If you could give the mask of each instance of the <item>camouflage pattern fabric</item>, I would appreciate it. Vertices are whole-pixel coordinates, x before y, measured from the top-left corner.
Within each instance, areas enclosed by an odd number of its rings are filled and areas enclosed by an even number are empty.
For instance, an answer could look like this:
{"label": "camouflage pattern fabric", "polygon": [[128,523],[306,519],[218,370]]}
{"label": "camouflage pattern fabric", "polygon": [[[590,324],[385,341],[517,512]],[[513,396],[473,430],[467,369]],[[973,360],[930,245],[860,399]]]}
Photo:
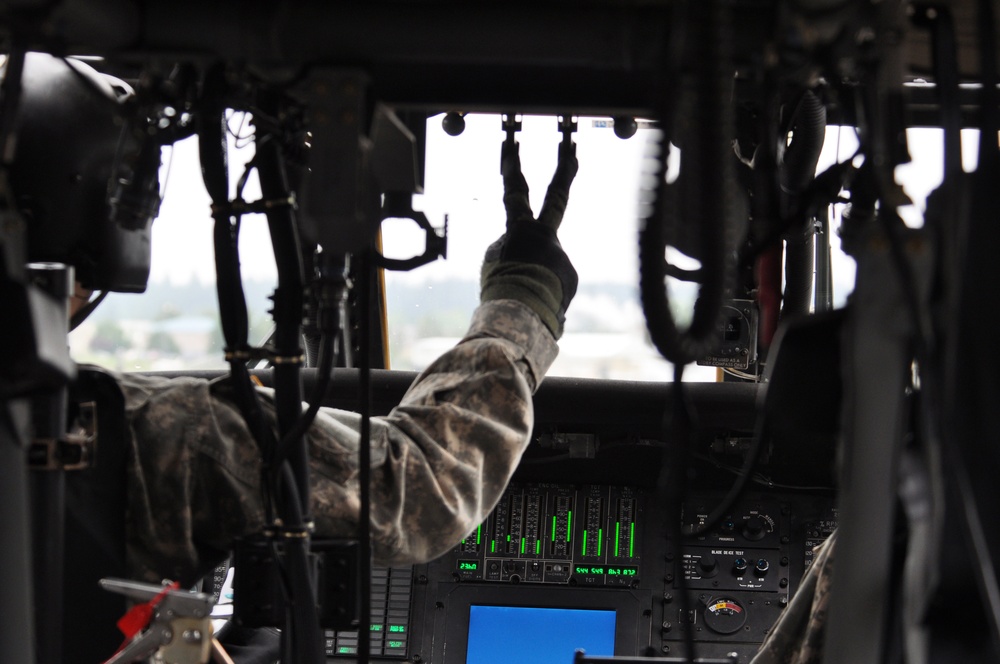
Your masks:
{"label": "camouflage pattern fabric", "polygon": [[751,664],[820,664],[823,656],[824,638],[832,576],[836,531],[825,542],[816,548],[813,562],[803,577],[801,584],[786,610],[769,633]]}
{"label": "camouflage pattern fabric", "polygon": [[[443,554],[481,523],[498,501],[530,439],[533,424],[532,395],[557,354],[554,338],[530,308],[510,299],[481,304],[464,339],[420,375],[391,414],[371,420],[371,528],[375,564],[392,565],[426,561]],[[167,578],[191,583],[225,557],[234,539],[264,527],[260,454],[235,405],[204,379],[117,375],[125,396],[129,434],[127,530],[129,564],[132,576],[154,582]],[[359,414],[323,408],[308,434],[312,489],[312,509],[318,536],[351,537],[357,530],[359,509],[358,478]],[[273,415],[269,391],[262,389],[264,406]]]}

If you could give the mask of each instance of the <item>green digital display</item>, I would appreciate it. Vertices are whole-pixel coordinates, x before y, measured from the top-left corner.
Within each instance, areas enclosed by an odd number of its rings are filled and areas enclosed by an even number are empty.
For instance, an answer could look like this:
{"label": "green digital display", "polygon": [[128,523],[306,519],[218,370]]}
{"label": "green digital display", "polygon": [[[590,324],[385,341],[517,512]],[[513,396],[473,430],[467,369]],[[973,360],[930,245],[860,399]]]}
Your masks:
{"label": "green digital display", "polygon": [[637,577],[638,567],[626,566],[624,567],[608,567],[606,573],[608,577]]}
{"label": "green digital display", "polygon": [[465,571],[478,571],[478,561],[474,560],[459,560],[458,563],[458,569]]}
{"label": "green digital display", "polygon": [[397,641],[391,640],[387,642],[387,647],[392,648],[400,648],[404,647],[404,642],[402,641]]}
{"label": "green digital display", "polygon": [[574,568],[576,574],[591,576],[599,575],[603,575],[607,572],[603,566],[585,566],[579,565]]}
{"label": "green digital display", "polygon": [[576,565],[574,568],[574,574],[585,576],[603,576],[619,578],[619,577],[630,578],[638,576],[638,567],[632,566],[596,566]]}
{"label": "green digital display", "polygon": [[405,625],[389,625],[389,633],[405,633],[406,629]]}

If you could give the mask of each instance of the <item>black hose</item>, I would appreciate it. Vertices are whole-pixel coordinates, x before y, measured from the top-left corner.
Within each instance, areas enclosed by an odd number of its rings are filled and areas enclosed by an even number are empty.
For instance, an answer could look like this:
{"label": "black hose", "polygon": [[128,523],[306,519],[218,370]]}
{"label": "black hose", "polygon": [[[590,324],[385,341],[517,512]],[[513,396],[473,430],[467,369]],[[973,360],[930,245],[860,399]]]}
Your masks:
{"label": "black hose", "polygon": [[[206,188],[213,202],[214,229],[218,294],[223,331],[230,357],[231,384],[236,402],[265,459],[271,455],[275,447],[273,430],[267,425],[245,362],[239,351],[247,351],[248,319],[240,269],[238,247],[239,218],[234,219],[230,208],[224,109],[225,104],[219,93],[225,89],[222,69],[214,69],[207,77],[205,89],[211,91],[204,101],[203,113],[199,114],[199,140],[202,169]],[[267,487],[277,485],[281,515],[289,530],[297,535],[285,539],[285,568],[288,587],[291,643],[297,660],[311,664],[324,661],[324,652],[308,558],[309,542],[301,508],[301,493],[289,464],[282,464],[280,469],[271,468],[272,477],[265,478],[265,504],[268,522],[273,520],[273,508]],[[261,175],[262,189],[267,178]]]}
{"label": "black hose", "polygon": [[[689,490],[688,469],[697,426],[692,406],[683,379],[685,364],[675,364],[674,369],[673,389],[669,397],[669,402],[664,409],[663,440],[671,441],[663,448],[657,491],[662,493],[668,517],[669,526],[667,535],[676,545],[673,572],[679,597],[682,621],[686,622],[692,611],[692,604],[684,554],[683,507]],[[694,663],[696,655],[692,624],[685,624],[681,627],[684,646],[684,661]]]}
{"label": "black hose", "polygon": [[[273,446],[273,432],[267,424],[262,411],[245,362],[239,356],[239,352],[247,350],[248,318],[241,278],[238,248],[239,219],[234,219],[228,207],[229,190],[225,120],[225,101],[221,95],[226,89],[224,73],[220,66],[208,71],[203,87],[205,92],[197,118],[197,128],[201,168],[206,189],[213,203],[215,260],[221,325],[227,349],[231,354],[229,359],[232,387],[235,401],[252,435],[265,456]],[[270,513],[270,502],[265,499],[266,508]]]}
{"label": "black hose", "polygon": [[333,257],[327,252],[319,263],[319,277],[314,286],[315,313],[313,322],[315,334],[315,343],[307,341],[307,345],[314,345],[313,355],[317,364],[316,382],[310,394],[308,408],[289,431],[284,433],[271,463],[276,466],[285,460],[294,442],[305,435],[315,418],[331,384],[334,367],[338,365],[342,322],[345,318],[344,306],[348,287],[346,256]]}
{"label": "black hose", "polygon": [[[779,168],[783,212],[787,214],[799,214],[801,194],[813,179],[825,138],[826,118],[826,108],[812,91],[807,90],[801,96],[788,124],[792,134],[792,139],[785,152],[783,161]],[[782,316],[809,314],[814,280],[814,262],[815,246],[813,229],[794,223],[792,230],[786,237],[785,286],[783,301]],[[780,138],[788,135],[786,130]]]}
{"label": "black hose", "polygon": [[[729,17],[721,1],[698,3],[692,8],[695,42],[701,49],[694,59],[699,64],[694,76],[694,105],[700,111],[694,119],[695,136],[686,149],[697,151],[692,179],[685,182],[697,192],[694,217],[684,222],[698,225],[702,281],[691,324],[687,330],[679,330],[670,309],[665,283],[668,269],[664,253],[669,242],[668,211],[672,207],[671,197],[679,194],[676,188],[666,184],[665,177],[669,144],[669,128],[675,115],[673,107],[660,108],[659,114],[667,131],[662,143],[651,214],[645,219],[640,231],[640,295],[651,340],[662,355],[675,364],[686,364],[708,354],[717,344],[716,331],[722,315],[722,306],[735,281],[735,217],[737,208],[734,163],[731,145],[735,120],[730,102],[732,70],[729,46]],[[680,78],[669,82],[679,85]]]}
{"label": "black hose", "polygon": [[278,203],[267,207],[266,213],[278,275],[278,282],[273,298],[273,316],[276,328],[272,339],[274,356],[275,403],[278,427],[283,445],[282,456],[290,462],[301,501],[300,510],[306,519],[309,514],[309,494],[308,455],[304,439],[299,435],[296,440],[288,440],[288,433],[295,428],[302,415],[301,355],[301,326],[303,315],[303,288],[304,278],[296,222],[292,206],[279,204],[290,196],[282,162],[281,147],[275,136],[258,136],[256,160],[263,200]]}
{"label": "black hose", "polygon": [[[683,476],[692,430],[682,382],[684,365],[710,352],[717,342],[716,330],[721,318],[724,299],[735,281],[735,164],[730,142],[735,130],[731,98],[732,67],[727,49],[729,43],[728,14],[720,1],[678,5],[681,18],[693,17],[693,42],[703,49],[695,57],[694,107],[700,110],[693,122],[696,129],[693,141],[685,143],[686,162],[685,185],[696,191],[691,218],[682,221],[697,225],[702,281],[691,325],[683,332],[678,329],[670,308],[666,283],[669,267],[664,253],[670,241],[672,213],[680,187],[667,186],[666,175],[670,136],[678,112],[675,98],[667,94],[666,84],[658,91],[658,117],[664,129],[651,209],[640,228],[640,295],[650,336],[658,351],[674,364],[676,392],[667,429],[680,440],[682,459],[678,465],[675,459],[664,459],[663,474],[680,471],[680,482],[665,478],[673,537],[678,549],[676,570],[683,617],[689,616],[691,603],[683,567],[681,520],[686,487]],[[665,52],[673,58],[664,67],[669,85],[681,86],[680,68],[683,51],[681,23],[675,15],[670,42]],[[695,662],[694,639],[689,625],[683,630],[686,661]]]}
{"label": "black hose", "polygon": [[[290,588],[288,629],[292,632],[289,647],[294,651],[295,661],[305,664],[320,664],[326,660],[317,607],[315,584],[309,561],[310,541],[310,491],[308,446],[304,434],[318,409],[318,399],[312,409],[312,416],[307,423],[302,419],[301,340],[304,276],[294,209],[289,202],[289,186],[284,168],[281,146],[275,135],[263,133],[257,137],[255,155],[263,200],[267,202],[266,213],[278,274],[278,283],[273,297],[275,329],[273,337],[275,401],[278,429],[282,438],[278,449],[285,460],[280,466],[280,500],[277,506],[286,528],[293,536],[285,539],[285,568]],[[263,96],[264,112],[273,114],[278,100]]]}
{"label": "black hose", "polygon": [[272,463],[277,464],[284,461],[297,440],[301,440],[312,424],[321,406],[332,379],[332,375],[336,357],[336,335],[325,335],[321,340],[318,351],[319,365],[316,376],[316,383],[310,396],[308,408],[288,432],[284,433],[278,446]]}
{"label": "black hose", "polygon": [[833,287],[830,238],[830,206],[824,206],[819,213],[819,228],[817,240],[815,244],[816,254],[815,262],[816,270],[815,309],[816,313],[831,310],[833,306]]}
{"label": "black hose", "polygon": [[761,405],[755,424],[755,428],[751,444],[744,459],[744,463],[737,475],[737,479],[730,487],[723,499],[713,508],[702,525],[698,529],[695,534],[702,535],[712,530],[733,507],[741,497],[753,475],[753,471],[761,452],[765,435],[764,426],[763,408]]}
{"label": "black hose", "polygon": [[21,86],[26,55],[26,51],[15,36],[15,46],[9,50],[4,67],[3,78],[0,82],[0,167],[6,169],[14,156],[14,126],[18,116],[18,108],[22,90]]}
{"label": "black hose", "polygon": [[782,299],[781,317],[804,315],[810,312],[813,295],[815,244],[815,236],[813,232],[799,230],[785,238],[785,287]]}
{"label": "black hose", "polygon": [[238,249],[239,219],[229,209],[228,147],[225,130],[224,104],[220,101],[214,99],[205,101],[203,112],[198,115],[198,129],[200,161],[204,183],[213,205],[215,256],[221,322],[225,339],[231,350],[244,350],[248,330],[248,316],[241,282]]}
{"label": "black hose", "polygon": [[792,139],[784,153],[783,161],[779,170],[780,181],[783,192],[793,197],[798,196],[814,178],[819,157],[825,140],[826,118],[826,109],[819,97],[810,90],[805,90],[788,121],[788,130],[782,133],[787,136],[788,131],[792,131]]}
{"label": "black hose", "polygon": [[[319,623],[314,581],[309,562],[309,545],[308,531],[291,528],[284,531],[290,535],[284,539],[285,564],[284,570],[288,588],[286,603],[288,614],[286,629],[292,633],[285,643],[290,651],[284,660],[298,664],[321,664],[326,661],[322,638],[322,631]],[[304,523],[304,516],[298,507],[303,501],[297,490],[294,474],[288,463],[283,463],[280,470],[281,504],[286,510],[286,518],[297,523]]]}
{"label": "black hose", "polygon": [[318,366],[321,361],[321,357],[323,341],[322,337],[316,334],[314,329],[307,325],[302,338],[305,350],[306,366],[311,368]]}

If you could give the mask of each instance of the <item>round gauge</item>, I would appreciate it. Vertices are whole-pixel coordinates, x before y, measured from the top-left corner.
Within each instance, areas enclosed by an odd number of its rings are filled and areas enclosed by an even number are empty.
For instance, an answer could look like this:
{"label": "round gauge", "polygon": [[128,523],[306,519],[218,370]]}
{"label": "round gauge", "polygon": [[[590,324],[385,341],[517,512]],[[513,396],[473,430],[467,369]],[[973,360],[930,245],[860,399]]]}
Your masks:
{"label": "round gauge", "polygon": [[704,612],[705,624],[714,631],[721,634],[733,634],[742,628],[746,621],[746,611],[740,603],[733,598],[719,597],[709,601]]}

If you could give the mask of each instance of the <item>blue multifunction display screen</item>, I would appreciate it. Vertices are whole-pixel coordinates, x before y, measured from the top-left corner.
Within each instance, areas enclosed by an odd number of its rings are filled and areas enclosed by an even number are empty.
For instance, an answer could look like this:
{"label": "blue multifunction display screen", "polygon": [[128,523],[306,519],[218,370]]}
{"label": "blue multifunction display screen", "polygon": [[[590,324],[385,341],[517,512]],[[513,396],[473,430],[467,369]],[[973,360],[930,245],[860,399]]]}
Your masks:
{"label": "blue multifunction display screen", "polygon": [[614,654],[616,615],[614,610],[597,610],[471,605],[466,664],[508,664],[513,661],[522,664],[572,664],[576,649],[583,649],[588,655],[609,656]]}

